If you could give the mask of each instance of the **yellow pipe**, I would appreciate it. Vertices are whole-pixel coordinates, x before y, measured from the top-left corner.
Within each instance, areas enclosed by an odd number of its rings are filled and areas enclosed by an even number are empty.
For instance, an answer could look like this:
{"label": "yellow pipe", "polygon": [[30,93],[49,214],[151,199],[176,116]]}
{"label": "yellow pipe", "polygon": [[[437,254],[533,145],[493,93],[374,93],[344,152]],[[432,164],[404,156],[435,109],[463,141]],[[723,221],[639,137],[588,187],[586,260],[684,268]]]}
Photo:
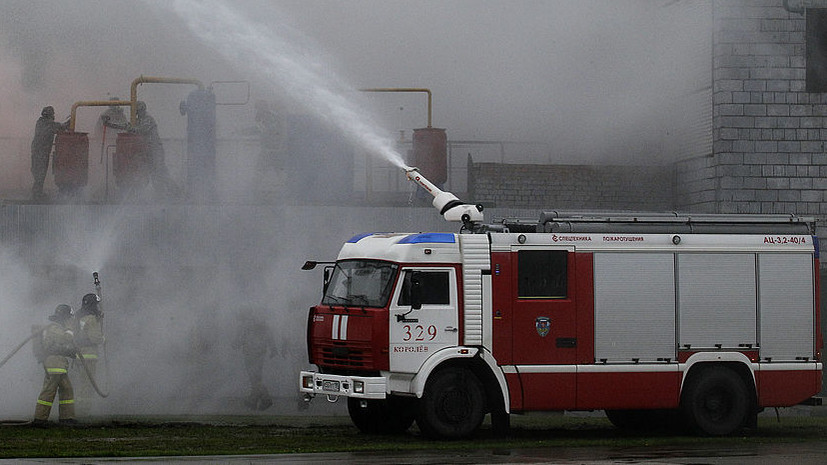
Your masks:
{"label": "yellow pipe", "polygon": [[204,87],[201,81],[196,79],[190,78],[151,77],[142,75],[132,81],[131,87],[130,98],[132,102],[130,112],[130,121],[132,124],[136,124],[136,108],[135,103],[137,103],[137,86],[144,83],[160,83],[183,84],[192,84],[198,86],[199,89],[203,89]]}
{"label": "yellow pipe", "polygon": [[432,127],[432,94],[430,89],[424,88],[369,88],[365,89],[360,89],[360,91],[365,92],[416,92],[427,93],[427,127],[430,128]]}
{"label": "yellow pipe", "polygon": [[74,132],[76,123],[76,112],[78,107],[83,106],[124,106],[128,105],[132,106],[132,102],[128,101],[114,100],[103,100],[99,101],[79,101],[74,103],[71,108],[69,131]]}

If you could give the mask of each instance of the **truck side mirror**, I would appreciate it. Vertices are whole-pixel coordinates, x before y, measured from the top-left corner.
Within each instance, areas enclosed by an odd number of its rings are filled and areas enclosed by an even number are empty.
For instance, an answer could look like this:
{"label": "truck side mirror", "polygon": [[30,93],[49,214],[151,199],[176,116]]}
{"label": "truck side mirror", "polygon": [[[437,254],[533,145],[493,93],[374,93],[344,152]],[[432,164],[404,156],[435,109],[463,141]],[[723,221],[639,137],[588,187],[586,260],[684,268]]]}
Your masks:
{"label": "truck side mirror", "polygon": [[412,309],[416,310],[421,309],[422,303],[422,287],[419,272],[413,272],[411,276],[410,293],[410,300]]}
{"label": "truck side mirror", "polygon": [[330,282],[331,274],[333,267],[331,266],[325,266],[325,267],[323,271],[323,294],[326,294]]}

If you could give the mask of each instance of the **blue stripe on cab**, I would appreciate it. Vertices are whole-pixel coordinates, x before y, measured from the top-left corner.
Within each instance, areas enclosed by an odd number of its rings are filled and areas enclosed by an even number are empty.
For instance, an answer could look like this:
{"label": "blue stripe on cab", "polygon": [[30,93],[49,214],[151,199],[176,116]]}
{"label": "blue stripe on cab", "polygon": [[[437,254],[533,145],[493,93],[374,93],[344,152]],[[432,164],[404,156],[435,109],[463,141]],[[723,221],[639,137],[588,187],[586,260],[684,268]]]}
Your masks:
{"label": "blue stripe on cab", "polygon": [[347,241],[347,243],[355,243],[364,238],[367,237],[371,236],[375,234],[384,234],[386,233],[372,232],[370,233],[364,233],[353,236],[352,238]]}
{"label": "blue stripe on cab", "polygon": [[420,233],[418,234],[413,234],[406,237],[399,241],[399,244],[433,243],[455,243],[456,239],[454,233]]}

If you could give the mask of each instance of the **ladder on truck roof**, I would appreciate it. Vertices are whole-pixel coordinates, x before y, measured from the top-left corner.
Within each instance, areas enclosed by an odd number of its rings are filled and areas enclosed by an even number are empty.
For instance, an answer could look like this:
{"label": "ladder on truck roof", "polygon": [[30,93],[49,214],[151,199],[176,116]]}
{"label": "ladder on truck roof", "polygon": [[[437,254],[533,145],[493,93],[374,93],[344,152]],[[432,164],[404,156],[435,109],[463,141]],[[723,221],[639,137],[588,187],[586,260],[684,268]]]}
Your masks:
{"label": "ladder on truck roof", "polygon": [[816,235],[816,219],[812,217],[804,217],[791,214],[695,214],[672,212],[585,211],[543,211],[538,222],[516,219],[503,219],[502,224],[511,232],[564,232],[599,233],[604,232],[625,233],[739,234],[775,234]]}

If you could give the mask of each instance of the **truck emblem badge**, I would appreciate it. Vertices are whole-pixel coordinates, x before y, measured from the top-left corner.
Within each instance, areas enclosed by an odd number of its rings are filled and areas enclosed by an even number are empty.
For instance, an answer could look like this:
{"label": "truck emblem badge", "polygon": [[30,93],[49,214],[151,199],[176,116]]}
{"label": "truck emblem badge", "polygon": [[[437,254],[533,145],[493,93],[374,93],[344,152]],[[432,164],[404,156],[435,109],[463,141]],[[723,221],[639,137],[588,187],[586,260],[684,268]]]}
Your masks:
{"label": "truck emblem badge", "polygon": [[538,334],[542,337],[547,336],[550,330],[550,317],[537,317],[535,320],[535,327]]}

